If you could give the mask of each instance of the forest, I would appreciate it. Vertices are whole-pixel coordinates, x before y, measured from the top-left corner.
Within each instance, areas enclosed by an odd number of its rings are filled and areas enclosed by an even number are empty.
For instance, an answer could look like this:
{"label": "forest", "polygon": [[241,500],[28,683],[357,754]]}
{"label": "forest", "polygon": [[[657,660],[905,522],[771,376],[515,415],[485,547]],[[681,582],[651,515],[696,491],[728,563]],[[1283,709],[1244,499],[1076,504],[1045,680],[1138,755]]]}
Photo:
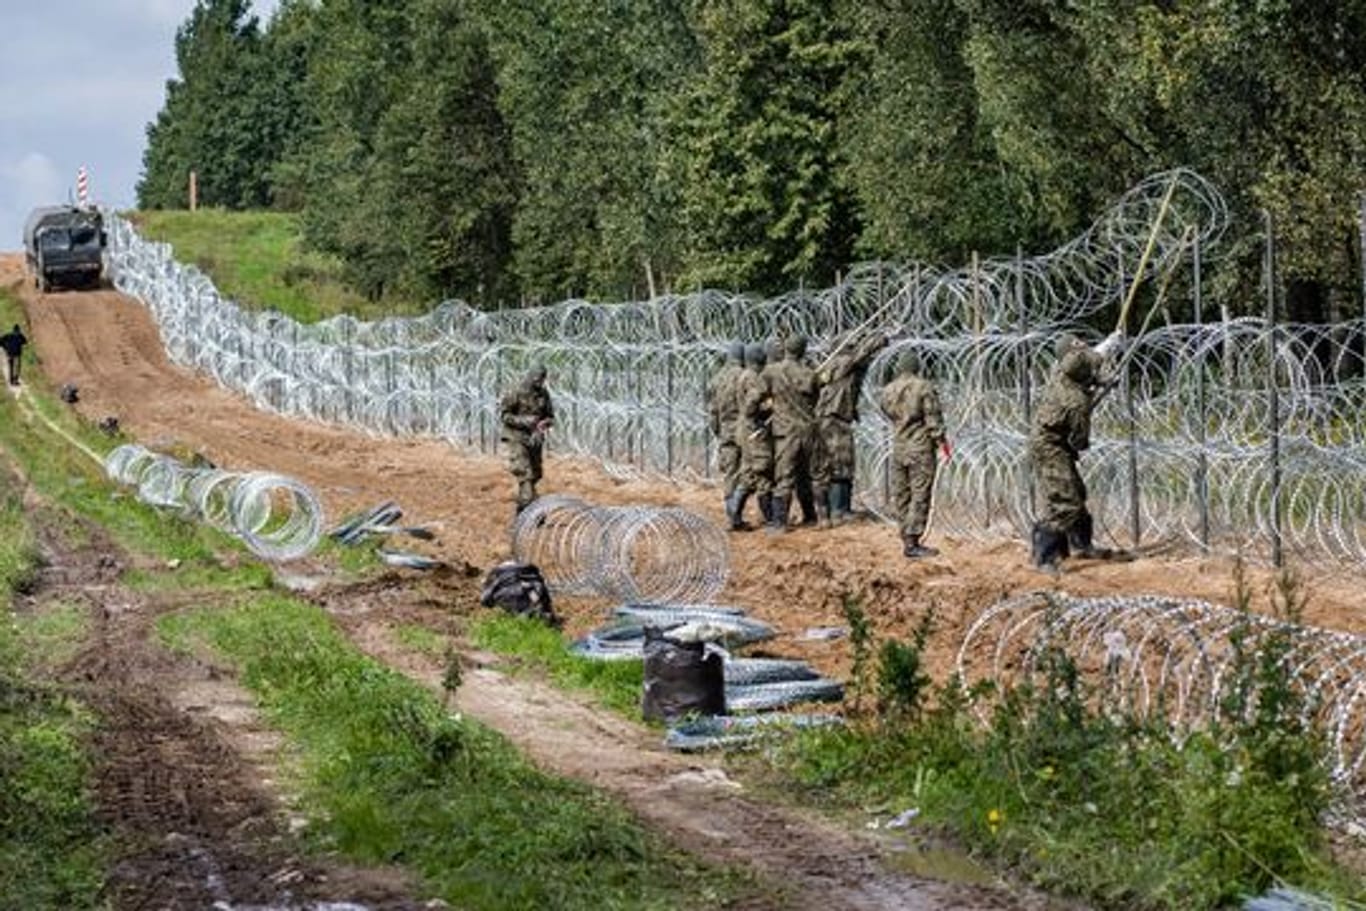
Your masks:
{"label": "forest", "polygon": [[1086,227],[1108,201],[1152,171],[1186,165],[1213,181],[1228,198],[1236,227],[1221,253],[1255,283],[1264,223],[1274,224],[1288,318],[1312,322],[1360,316],[1363,194],[1366,189],[1366,4],[1303,0],[421,0],[287,0],[263,23],[246,0],[200,0],[175,37],[178,72],[148,133],[138,204],[147,209],[186,207],[189,171],[196,172],[201,206],[297,211],[307,246],[341,259],[349,281],[369,297],[460,298],[482,309],[552,303],[569,298],[628,300],[711,287],[768,295],[829,285],[854,263],[877,260],[963,264],[972,256],[1046,252]]}

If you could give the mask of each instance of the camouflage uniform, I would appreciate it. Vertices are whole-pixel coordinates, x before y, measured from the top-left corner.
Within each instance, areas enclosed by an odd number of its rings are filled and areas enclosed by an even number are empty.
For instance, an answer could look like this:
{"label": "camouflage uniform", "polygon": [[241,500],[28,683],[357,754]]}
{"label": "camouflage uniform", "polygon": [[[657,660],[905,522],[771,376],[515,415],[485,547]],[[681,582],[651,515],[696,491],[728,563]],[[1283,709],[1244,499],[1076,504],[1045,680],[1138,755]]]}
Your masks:
{"label": "camouflage uniform", "polygon": [[855,465],[854,426],[858,419],[858,399],[872,358],[888,343],[884,335],[871,335],[832,358],[818,372],[820,387],[816,410],[821,445],[817,448],[811,469],[812,481],[815,489],[828,489],[830,519],[837,524],[845,521],[852,512],[852,490]]}
{"label": "camouflage uniform", "polygon": [[[785,360],[768,366],[763,373],[768,377],[773,405],[774,485],[773,518],[769,525],[771,531],[785,531],[792,493],[804,483],[810,484],[810,461],[818,441],[815,413],[818,391],[814,370],[802,363],[806,345],[804,337],[794,336],[787,339]],[[816,515],[828,519],[827,492],[823,489],[816,491]],[[813,521],[817,516],[807,516]]]}
{"label": "camouflage uniform", "polygon": [[1032,532],[1032,556],[1037,567],[1052,567],[1075,548],[1079,554],[1099,554],[1092,545],[1093,520],[1086,506],[1087,489],[1077,467],[1079,455],[1089,447],[1091,415],[1101,383],[1104,357],[1088,347],[1064,338],[1059,350],[1061,356],[1050,377],[1033,418],[1028,445],[1028,452],[1035,488],[1043,505]]}
{"label": "camouflage uniform", "polygon": [[741,414],[741,380],[744,373],[743,361],[744,347],[739,342],[730,346],[727,363],[714,375],[707,389],[707,402],[710,430],[718,441],[718,467],[723,477],[726,512],[733,530],[740,530],[744,525],[736,510],[738,503],[737,493],[741,485],[741,447],[738,441],[738,430]]}
{"label": "camouflage uniform", "polygon": [[938,395],[933,383],[911,372],[904,372],[901,376],[886,386],[881,395],[880,406],[892,425],[891,481],[893,505],[900,522],[899,528],[904,544],[903,553],[909,557],[932,556],[937,552],[919,544],[927,525],[937,467],[936,449],[945,443],[944,423]]}
{"label": "camouflage uniform", "polygon": [[770,422],[772,417],[772,397],[767,375],[764,371],[767,358],[764,347],[758,343],[746,347],[746,368],[739,380],[738,391],[741,413],[736,426],[736,438],[742,452],[742,465],[740,487],[737,492],[738,512],[742,514],[744,501],[751,493],[756,495],[765,524],[771,520],[774,473],[774,456]]}
{"label": "camouflage uniform", "polygon": [[542,478],[542,456],[545,431],[553,424],[554,413],[550,395],[544,384],[546,372],[544,367],[536,367],[515,387],[504,394],[500,403],[501,432],[499,436],[506,448],[509,468],[517,482],[517,509],[519,513],[536,498],[536,483]]}

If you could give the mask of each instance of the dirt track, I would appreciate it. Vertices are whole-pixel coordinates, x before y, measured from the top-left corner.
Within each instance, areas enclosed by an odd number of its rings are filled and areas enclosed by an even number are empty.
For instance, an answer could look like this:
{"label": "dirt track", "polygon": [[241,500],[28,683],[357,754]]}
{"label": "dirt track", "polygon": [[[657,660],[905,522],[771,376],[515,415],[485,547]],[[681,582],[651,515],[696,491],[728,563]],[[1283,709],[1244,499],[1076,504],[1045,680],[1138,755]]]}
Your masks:
{"label": "dirt track", "polygon": [[[507,556],[513,488],[500,459],[461,451],[442,441],[376,439],[333,427],[290,420],[257,411],[246,400],[168,363],[149,315],[139,303],[113,292],[41,295],[24,285],[21,290],[42,369],[54,386],[69,381],[79,386],[82,412],[93,420],[112,414],[139,440],[154,447],[186,446],[234,469],[269,469],[298,477],[315,487],[333,516],[389,498],[397,500],[412,521],[443,520],[439,551],[483,567]],[[888,526],[864,523],[823,532],[805,529],[776,539],[760,534],[732,535],[732,573],[723,597],[789,634],[842,623],[840,607],[845,594],[860,597],[880,632],[902,632],[931,603],[941,615],[940,643],[947,648],[982,607],[1007,594],[1054,586],[1079,594],[1150,592],[1227,602],[1232,580],[1228,561],[1194,557],[1082,566],[1055,583],[1028,568],[1024,543],[981,544],[935,541],[945,556],[912,564],[900,557],[898,539]],[[724,513],[714,490],[655,481],[618,482],[590,463],[550,456],[542,492],[568,492],[599,503],[663,503],[684,505],[721,521]],[[1360,608],[1359,579],[1314,575],[1307,623],[1366,632],[1366,613]],[[837,670],[845,647],[779,639],[779,648]],[[570,629],[580,629],[599,620],[594,606],[566,603]],[[21,284],[22,259],[0,255],[0,286]],[[1252,572],[1259,592],[1267,588],[1269,573]]]}
{"label": "dirt track", "polygon": [[[224,467],[269,469],[298,477],[315,487],[333,516],[386,499],[396,499],[412,521],[442,520],[438,552],[483,567],[507,556],[507,522],[512,514],[512,487],[500,460],[458,451],[443,442],[374,439],[344,430],[280,418],[257,411],[245,400],[167,363],[154,326],[142,305],[111,292],[44,295],[20,288],[47,383],[79,386],[82,412],[93,420],[116,414],[124,428],[147,445],[197,450]],[[705,857],[749,863],[802,889],[802,906],[939,908],[1027,906],[1035,902],[920,882],[879,872],[871,846],[806,818],[717,792],[717,779],[693,774],[712,767],[666,755],[635,730],[585,704],[490,671],[473,673],[460,694],[465,710],[502,730],[546,768],[592,781],[624,798],[639,814]],[[1025,548],[1015,542],[986,547],[938,541],[946,556],[913,564],[902,560],[894,533],[884,526],[861,523],[827,532],[799,531],[777,539],[755,534],[732,536],[732,580],[722,596],[783,631],[772,651],[806,657],[836,674],[846,667],[846,643],[807,643],[794,638],[808,627],[842,625],[840,606],[846,594],[861,598],[880,633],[902,633],[932,604],[942,619],[935,646],[941,664],[977,611],[1003,595],[1052,585],[1025,566]],[[1076,593],[1153,592],[1227,600],[1231,571],[1223,561],[1190,559],[1083,567],[1066,575],[1059,586]],[[589,463],[549,458],[545,490],[569,492],[599,503],[677,503],[721,520],[722,512],[714,491],[651,481],[617,482]],[[426,680],[440,672],[401,655],[386,638],[386,626],[415,605],[470,597],[468,585],[429,591],[418,600],[374,590],[363,603],[333,604],[368,650]],[[1360,630],[1366,627],[1350,579],[1317,581],[1307,620],[1321,625]],[[599,607],[570,601],[560,604],[572,630],[597,624]],[[22,277],[20,259],[0,256],[0,286],[18,286]],[[602,739],[600,749],[586,750],[584,740]]]}

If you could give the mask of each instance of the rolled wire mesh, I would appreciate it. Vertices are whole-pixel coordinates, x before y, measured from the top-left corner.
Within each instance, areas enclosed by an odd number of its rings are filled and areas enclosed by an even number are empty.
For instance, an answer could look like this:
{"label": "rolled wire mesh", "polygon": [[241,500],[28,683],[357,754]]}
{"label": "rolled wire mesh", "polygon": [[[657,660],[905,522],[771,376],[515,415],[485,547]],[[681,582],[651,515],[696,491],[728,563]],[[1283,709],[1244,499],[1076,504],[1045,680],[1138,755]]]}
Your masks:
{"label": "rolled wire mesh", "polygon": [[207,522],[242,539],[255,554],[269,560],[288,561],[305,555],[315,548],[322,534],[323,510],[320,502],[308,487],[291,478],[267,472],[242,473],[184,465],[173,458],[131,443],[117,447],[105,458],[105,471],[112,480],[137,488],[139,499],[153,505],[172,508]]}
{"label": "rolled wire mesh", "polygon": [[[1284,647],[1277,666],[1302,699],[1301,722],[1316,722],[1327,737],[1332,777],[1348,797],[1342,811],[1360,822],[1366,810],[1366,637],[1303,625],[1194,600],[1151,596],[1074,597],[1066,594],[1040,592],[1004,600],[984,611],[966,632],[957,657],[957,671],[967,686],[988,679],[1002,685],[1036,684],[1042,675],[1041,658],[1054,648],[1067,654],[1109,707],[1137,717],[1164,721],[1178,737],[1196,729],[1206,729],[1229,712],[1231,692],[1240,685],[1235,667],[1240,655],[1252,661],[1275,637]],[[1249,719],[1256,710],[1258,694],[1254,686],[1242,709]]]}
{"label": "rolled wire mesh", "polygon": [[600,507],[569,496],[551,495],[534,501],[518,515],[512,530],[512,548],[516,560],[537,565],[553,590],[569,594],[593,594],[629,602],[703,603],[722,590],[728,573],[729,551],[725,533],[704,518],[681,508],[636,506]]}
{"label": "rolled wire mesh", "polygon": [[[553,306],[483,312],[450,300],[422,317],[362,322],[346,315],[306,325],[274,312],[253,312],[221,298],[205,275],[174,260],[169,246],[143,241],[127,221],[111,216],[110,272],[119,288],[147,303],[173,361],[205,372],[272,411],[389,435],[432,435],[491,453],[499,450],[498,396],[536,362],[547,365],[558,418],[548,443],[552,451],[595,457],[614,475],[665,475],[690,481],[712,477],[715,457],[705,415],[704,389],[728,342],[803,332],[820,358],[848,331],[866,324],[897,339],[874,361],[864,388],[857,437],[857,481],[862,503],[877,512],[889,512],[889,428],[874,402],[902,352],[916,352],[939,386],[956,452],[936,481],[935,531],[983,541],[1024,534],[1034,514],[1025,456],[1031,398],[1045,383],[1055,336],[1064,329],[1095,338],[1085,323],[1115,309],[1134,281],[1188,274],[1195,243],[1209,257],[1229,224],[1220,194],[1198,174],[1182,169],[1152,176],[1121,197],[1081,236],[1043,256],[985,259],[968,268],[944,269],[918,264],[860,264],[831,289],[796,291],[768,300],[712,290],[609,305],[573,299]],[[1126,389],[1109,397],[1095,415],[1092,450],[1081,460],[1101,536],[1128,538],[1135,523],[1143,541],[1204,544],[1257,557],[1277,524],[1287,550],[1305,560],[1358,563],[1366,557],[1360,526],[1366,502],[1366,456],[1361,417],[1366,322],[1271,327],[1257,319],[1224,319],[1210,324],[1165,324],[1134,342]],[[1281,510],[1274,509],[1268,446],[1268,376],[1274,364],[1279,391]],[[1131,452],[1137,469],[1137,492],[1126,467]]]}

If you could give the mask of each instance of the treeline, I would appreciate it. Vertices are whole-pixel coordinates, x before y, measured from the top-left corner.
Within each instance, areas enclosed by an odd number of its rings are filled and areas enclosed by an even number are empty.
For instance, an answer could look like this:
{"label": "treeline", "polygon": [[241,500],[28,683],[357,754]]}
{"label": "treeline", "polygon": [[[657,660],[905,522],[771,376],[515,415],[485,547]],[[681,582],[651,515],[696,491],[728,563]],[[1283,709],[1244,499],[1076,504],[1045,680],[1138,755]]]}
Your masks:
{"label": "treeline", "polygon": [[148,208],[185,206],[188,171],[197,170],[202,204],[239,208],[272,206],[300,212],[309,245],[341,256],[354,283],[369,295],[458,296],[485,307],[587,296],[614,300],[709,286],[770,293],[828,283],[853,261],[874,259],[964,262],[971,254],[1045,250],[1085,228],[1107,201],[1155,169],[1187,164],[1216,182],[1232,203],[1248,264],[1255,263],[1256,210],[1272,212],[1292,315],[1317,320],[1358,306],[1357,194],[1366,189],[1366,4],[1305,0],[1090,0],[1064,4],[1047,0],[286,0],[264,26],[245,0],[200,0],[175,39],[179,73],[149,134],[138,201]]}

